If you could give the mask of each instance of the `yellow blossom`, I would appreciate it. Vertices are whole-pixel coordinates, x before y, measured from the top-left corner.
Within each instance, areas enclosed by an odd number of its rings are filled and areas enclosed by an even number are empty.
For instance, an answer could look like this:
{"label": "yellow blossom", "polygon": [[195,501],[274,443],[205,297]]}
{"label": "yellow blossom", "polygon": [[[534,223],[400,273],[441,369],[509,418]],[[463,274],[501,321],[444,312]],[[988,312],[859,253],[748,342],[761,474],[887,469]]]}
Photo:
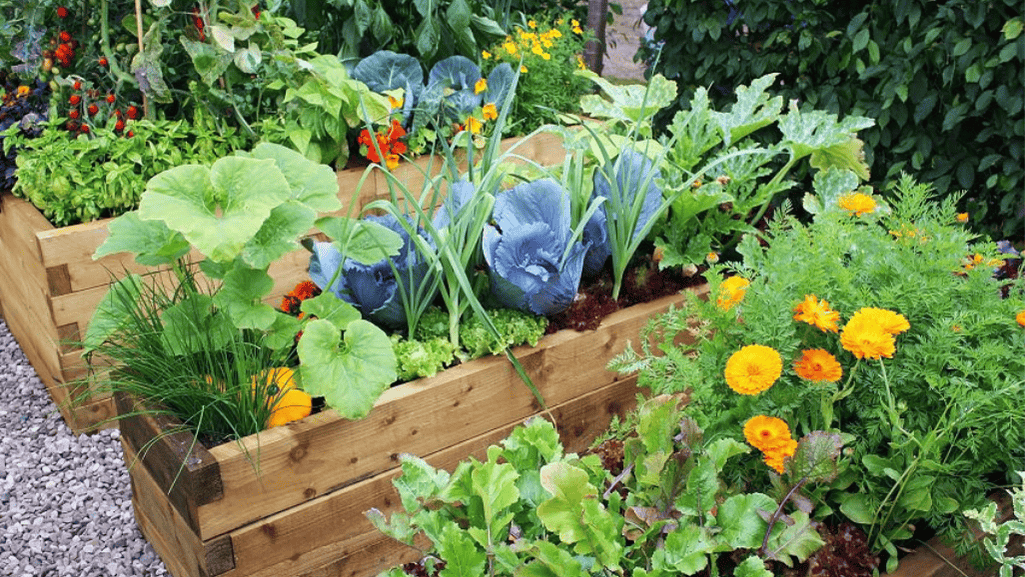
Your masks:
{"label": "yellow blossom", "polygon": [[749,395],[755,395],[770,388],[780,376],[782,372],[782,359],[778,352],[769,347],[755,344],[746,346],[737,351],[727,361],[724,373],[727,384],[731,389],[740,394]]}
{"label": "yellow blossom", "polygon": [[968,221],[969,216],[967,212],[963,213],[958,213],[956,219],[957,217],[957,221],[963,223]]}
{"label": "yellow blossom", "polygon": [[864,214],[873,212],[876,207],[876,202],[872,196],[861,193],[853,193],[842,196],[839,200],[839,207],[846,210],[856,216],[860,216]]}
{"label": "yellow blossom", "polygon": [[552,28],[548,33],[549,38],[561,38],[562,36],[561,32],[557,29]]}
{"label": "yellow blossom", "polygon": [[806,295],[805,300],[800,303],[793,309],[795,313],[794,320],[810,324],[823,331],[838,332],[839,313],[830,309],[828,302],[824,300],[819,301],[815,295]]}
{"label": "yellow blossom", "polygon": [[525,65],[521,65],[520,68],[520,73],[523,74],[527,73],[528,71],[527,67]]}
{"label": "yellow blossom", "polygon": [[479,94],[487,89],[487,80],[483,77],[476,81],[474,88],[474,94]]}
{"label": "yellow blossom", "polygon": [[908,330],[910,325],[905,317],[892,311],[874,308],[863,308],[853,315],[840,334],[841,346],[858,358],[878,359],[882,357],[891,358],[895,351],[895,335]]}
{"label": "yellow blossom", "polygon": [[516,44],[511,41],[506,41],[503,45],[503,47],[509,55],[515,55],[518,49]]}
{"label": "yellow blossom", "polygon": [[745,437],[751,445],[763,452],[764,462],[781,475],[784,471],[784,461],[795,454],[798,443],[792,439],[789,428],[785,421],[774,417],[759,415],[748,420],[744,426]]}
{"label": "yellow blossom", "polygon": [[528,27],[532,29],[536,29],[537,25],[536,21],[532,19],[528,21]]}
{"label": "yellow blossom", "polygon": [[386,164],[389,170],[395,170],[398,166],[400,158],[398,154],[391,153],[393,154],[386,154],[385,158]]}
{"label": "yellow blossom", "polygon": [[395,110],[399,109],[403,106],[404,102],[404,98],[400,96],[396,98],[388,94],[389,105],[391,110]]}
{"label": "yellow blossom", "polygon": [[482,112],[484,120],[493,120],[497,119],[498,115],[497,106],[493,103],[487,103],[482,107]]}
{"label": "yellow blossom", "polygon": [[534,44],[532,47],[531,52],[537,55],[540,55],[544,53],[544,51],[541,45],[539,44]]}
{"label": "yellow blossom", "polygon": [[842,376],[842,368],[830,352],[820,349],[802,350],[802,356],[794,364],[795,371],[800,378],[811,381],[819,381],[838,382]]}
{"label": "yellow blossom", "polygon": [[734,306],[743,300],[747,288],[750,284],[750,281],[740,276],[732,276],[723,281],[719,288],[719,293],[717,299],[717,306],[723,310],[729,310]]}
{"label": "yellow blossom", "polygon": [[31,89],[26,85],[19,85],[17,89],[17,96],[22,97],[26,96],[30,93]]}
{"label": "yellow blossom", "polygon": [[473,134],[478,134],[481,130],[483,126],[483,122],[475,117],[473,116],[468,116],[466,123],[466,129],[470,131]]}
{"label": "yellow blossom", "polygon": [[714,252],[709,252],[706,256],[706,261],[710,263],[711,264],[713,264],[719,261],[719,257],[718,253],[713,251]]}
{"label": "yellow blossom", "polygon": [[1016,321],[1020,326],[1025,327],[1025,310],[1018,312],[1016,316]]}
{"label": "yellow blossom", "polygon": [[483,59],[487,60],[491,58],[492,54],[486,50],[483,50],[481,54]]}

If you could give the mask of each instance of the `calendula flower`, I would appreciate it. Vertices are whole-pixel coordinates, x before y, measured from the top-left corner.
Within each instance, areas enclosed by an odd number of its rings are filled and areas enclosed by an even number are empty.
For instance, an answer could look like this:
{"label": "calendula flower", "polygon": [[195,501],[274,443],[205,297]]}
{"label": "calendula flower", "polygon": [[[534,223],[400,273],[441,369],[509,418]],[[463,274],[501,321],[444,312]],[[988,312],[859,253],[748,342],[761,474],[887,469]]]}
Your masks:
{"label": "calendula flower", "polygon": [[853,193],[842,196],[839,200],[839,207],[850,212],[856,216],[860,216],[864,214],[873,212],[876,207],[876,203],[873,197],[862,193]]}
{"label": "calendula flower", "polygon": [[483,77],[476,81],[474,88],[474,94],[479,94],[487,90],[487,80]]}
{"label": "calendula flower", "polygon": [[819,301],[815,295],[806,295],[805,300],[798,304],[794,309],[795,313],[794,320],[808,323],[823,331],[838,332],[839,313],[830,309],[828,302],[824,300]]}
{"label": "calendula flower", "polygon": [[957,221],[961,223],[967,222],[969,217],[968,213],[966,212],[964,213],[958,213],[956,217]]}
{"label": "calendula flower", "polygon": [[848,322],[841,333],[840,337],[841,345],[844,349],[852,353],[857,359],[878,359],[882,357],[891,358],[895,350],[895,339],[893,335],[883,330],[880,326],[865,322]]}
{"label": "calendula flower", "polygon": [[1020,326],[1025,327],[1025,310],[1018,312],[1016,316],[1016,321]]}
{"label": "calendula flower", "polygon": [[742,301],[746,293],[746,289],[750,285],[750,281],[740,276],[732,276],[723,281],[719,288],[717,300],[717,306],[723,310],[729,310]]}
{"label": "calendula flower", "polygon": [[478,134],[481,130],[483,126],[483,122],[480,120],[473,116],[468,116],[466,123],[466,129],[473,134]]}
{"label": "calendula flower", "polygon": [[803,379],[811,381],[819,381],[838,382],[842,376],[842,368],[833,355],[827,351],[819,349],[802,350],[802,356],[794,364],[795,372]]}
{"label": "calendula flower", "polygon": [[718,253],[713,251],[714,252],[709,252],[706,256],[706,261],[711,264],[713,264],[719,261],[719,255]]}
{"label": "calendula flower", "polygon": [[860,324],[870,326],[877,326],[886,333],[892,335],[896,335],[904,332],[910,328],[910,324],[904,316],[893,311],[871,307],[865,307],[856,312],[848,322],[847,327]]}
{"label": "calendula flower", "polygon": [[389,106],[391,110],[395,110],[399,109],[403,106],[404,102],[404,98],[400,96],[401,97],[395,97],[388,95]]}
{"label": "calendula flower", "polygon": [[792,439],[788,439],[784,446],[767,451],[763,451],[765,464],[773,469],[779,474],[783,474],[784,470],[784,463],[785,459],[794,455],[798,446],[798,442]]}
{"label": "calendula flower", "polygon": [[497,106],[493,103],[486,103],[482,109],[482,113],[484,120],[493,120],[497,119],[498,115]]}
{"label": "calendula flower", "polygon": [[779,418],[763,415],[758,415],[749,419],[745,424],[743,430],[745,438],[749,444],[762,451],[784,446],[791,437],[791,433],[786,422]]}
{"label": "calendula flower", "polygon": [[743,347],[729,358],[725,367],[725,378],[729,387],[737,393],[747,395],[754,395],[769,389],[782,374],[782,359],[777,351],[769,347],[755,344]]}

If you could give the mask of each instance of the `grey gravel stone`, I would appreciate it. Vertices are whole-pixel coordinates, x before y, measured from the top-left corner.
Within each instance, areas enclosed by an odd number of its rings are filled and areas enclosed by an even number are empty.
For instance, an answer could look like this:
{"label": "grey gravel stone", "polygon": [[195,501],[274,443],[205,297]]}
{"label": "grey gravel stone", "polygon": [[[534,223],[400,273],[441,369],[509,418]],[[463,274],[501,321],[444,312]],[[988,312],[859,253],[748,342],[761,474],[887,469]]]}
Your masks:
{"label": "grey gravel stone", "polygon": [[0,575],[18,577],[159,577],[170,575],[150,544],[144,540],[134,520],[131,504],[131,488],[116,429],[89,435],[76,436],[66,427],[44,387],[4,322],[0,319]]}

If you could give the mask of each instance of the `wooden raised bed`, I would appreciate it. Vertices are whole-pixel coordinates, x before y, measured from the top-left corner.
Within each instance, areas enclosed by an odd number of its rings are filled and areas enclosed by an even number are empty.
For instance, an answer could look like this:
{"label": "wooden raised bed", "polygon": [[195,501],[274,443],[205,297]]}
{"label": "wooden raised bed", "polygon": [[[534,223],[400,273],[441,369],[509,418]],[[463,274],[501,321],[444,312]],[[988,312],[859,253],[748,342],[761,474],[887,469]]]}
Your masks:
{"label": "wooden raised bed", "polygon": [[[175,577],[369,576],[396,564],[417,558],[419,553],[380,534],[362,514],[373,506],[390,513],[400,504],[391,482],[398,474],[398,455],[407,452],[424,458],[433,465],[450,469],[471,454],[481,459],[486,448],[507,436],[515,426],[540,413],[537,402],[505,357],[492,356],[457,366],[434,377],[397,386],[386,391],[367,418],[349,422],[330,409],[304,420],[206,450],[188,432],[165,436],[144,449],[170,421],[166,417],[132,416],[119,420],[133,491],[133,505],[139,526]],[[625,309],[607,317],[596,331],[564,331],[544,337],[537,347],[519,347],[515,353],[545,398],[568,451],[580,451],[607,426],[612,414],[622,414],[635,404],[636,376],[624,377],[605,369],[606,362],[636,339],[649,318],[684,300],[680,294]],[[117,396],[118,411],[132,412],[130,398]]]}
{"label": "wooden raised bed", "polygon": [[[4,317],[11,331],[45,385],[67,424],[76,434],[100,427],[112,427],[115,410],[110,396],[94,390],[84,402],[73,406],[71,400],[83,393],[72,384],[86,375],[80,348],[69,344],[81,340],[95,308],[106,291],[112,274],[155,271],[138,265],[128,254],[110,255],[94,262],[91,255],[106,240],[108,219],[56,229],[32,204],[5,193],[0,199],[0,295]],[[338,171],[339,196],[345,206],[354,198],[359,208],[372,200],[389,197],[386,177],[379,171],[373,171],[359,188],[364,169]],[[274,304],[296,284],[307,278],[308,252],[298,249],[271,266],[269,273],[276,281],[268,302]],[[554,164],[563,161],[565,152],[557,135],[544,132],[516,147],[516,153],[542,164]],[[401,165],[394,173],[414,191],[422,188],[423,174],[411,163]],[[426,169],[429,159],[415,160],[416,165]],[[507,149],[519,140],[507,139],[502,145]],[[441,168],[436,160],[431,169],[435,175]]]}

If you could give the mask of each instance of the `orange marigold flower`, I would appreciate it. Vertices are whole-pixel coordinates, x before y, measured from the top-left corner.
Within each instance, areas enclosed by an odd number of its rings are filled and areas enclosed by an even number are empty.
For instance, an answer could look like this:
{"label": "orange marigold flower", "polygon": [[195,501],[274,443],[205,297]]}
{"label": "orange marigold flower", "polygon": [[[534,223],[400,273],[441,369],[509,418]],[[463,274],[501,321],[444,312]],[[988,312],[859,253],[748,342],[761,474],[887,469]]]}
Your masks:
{"label": "orange marigold flower", "polygon": [[725,367],[725,378],[729,387],[737,393],[747,395],[754,395],[769,389],[782,374],[782,359],[778,352],[769,347],[755,344],[743,347],[729,358]]}
{"label": "orange marigold flower", "polygon": [[848,211],[856,216],[860,216],[874,211],[876,207],[876,203],[872,196],[861,193],[851,193],[841,197],[839,201],[840,208]]}
{"label": "orange marigold flower", "polygon": [[466,128],[473,134],[479,134],[483,126],[483,122],[475,117],[473,116],[468,116],[466,123]]}
{"label": "orange marigold flower", "polygon": [[771,449],[785,446],[787,440],[791,439],[791,433],[786,422],[779,418],[762,415],[758,415],[751,418],[745,423],[743,431],[746,439],[752,446],[764,452]]}
{"label": "orange marigold flower", "polygon": [[729,310],[742,301],[746,293],[746,289],[750,285],[750,281],[745,278],[738,276],[732,276],[723,281],[719,287],[717,302],[717,306],[723,310]]}
{"label": "orange marigold flower", "polygon": [[961,223],[967,222],[969,217],[968,213],[966,212],[964,213],[958,213],[956,217],[957,221]]}
{"label": "orange marigold flower", "polygon": [[783,446],[766,451],[764,451],[764,461],[766,465],[772,468],[779,474],[783,474],[784,470],[784,463],[785,459],[794,455],[798,446],[798,442],[792,439],[787,439]]}
{"label": "orange marigold flower", "polygon": [[910,324],[904,316],[898,313],[889,310],[871,307],[865,307],[856,312],[848,322],[846,326],[857,325],[877,326],[884,332],[891,335],[896,335],[904,332],[910,328]]}
{"label": "orange marigold flower", "polygon": [[1025,310],[1018,312],[1017,314],[1015,318],[1016,318],[1016,322],[1021,326],[1025,327]]}
{"label": "orange marigold flower", "polygon": [[823,331],[838,332],[839,313],[830,309],[828,302],[824,300],[819,301],[815,295],[806,295],[805,300],[798,304],[793,310],[795,311],[794,320],[808,323]]}
{"label": "orange marigold flower", "polygon": [[842,368],[833,355],[827,351],[820,349],[811,349],[802,351],[802,356],[794,364],[795,372],[804,380],[838,382],[842,376]]}
{"label": "orange marigold flower", "polygon": [[497,119],[498,115],[497,106],[493,103],[486,103],[482,109],[482,113],[484,120],[493,120]]}
{"label": "orange marigold flower", "polygon": [[856,358],[878,359],[882,357],[891,358],[895,350],[895,340],[893,335],[886,332],[880,327],[864,323],[847,324],[840,335],[841,346],[846,350],[854,354]]}
{"label": "orange marigold flower", "polygon": [[308,280],[298,283],[289,293],[297,298],[301,301],[317,296],[321,292],[318,286],[313,282]]}

